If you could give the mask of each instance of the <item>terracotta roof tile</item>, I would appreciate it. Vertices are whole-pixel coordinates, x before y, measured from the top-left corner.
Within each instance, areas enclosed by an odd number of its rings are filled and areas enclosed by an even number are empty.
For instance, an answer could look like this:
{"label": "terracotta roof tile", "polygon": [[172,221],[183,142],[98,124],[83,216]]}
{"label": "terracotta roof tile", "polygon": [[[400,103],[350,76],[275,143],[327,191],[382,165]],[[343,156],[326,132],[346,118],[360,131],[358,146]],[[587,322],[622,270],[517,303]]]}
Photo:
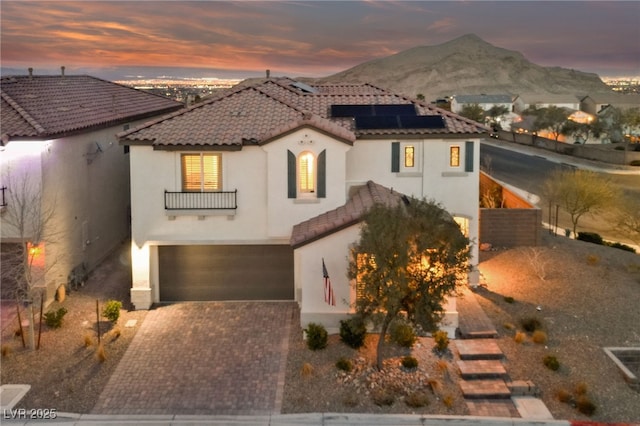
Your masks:
{"label": "terracotta roof tile", "polygon": [[[244,84],[223,93],[200,104],[118,135],[122,139],[134,142],[152,143],[158,147],[170,148],[190,145],[201,146],[230,146],[240,148],[245,143],[266,143],[283,134],[304,126],[312,126],[352,144],[358,136],[431,135],[454,134],[481,134],[487,131],[483,126],[453,113],[387,91],[369,84],[320,85],[305,89],[294,85],[295,80],[286,79],[261,79],[251,84]],[[415,104],[421,115],[440,115],[444,117],[445,129],[403,129],[355,130],[353,119],[348,117],[330,117],[331,105],[401,104]]]}
{"label": "terracotta roof tile", "polygon": [[295,225],[293,228],[290,244],[295,248],[305,245],[338,231],[344,229],[361,221],[365,213],[376,203],[383,203],[389,205],[396,205],[406,199],[406,196],[376,183],[372,181],[368,181],[365,185],[355,189],[352,195],[345,205],[332,210]]}
{"label": "terracotta roof tile", "polygon": [[82,131],[86,129],[106,127],[119,123],[174,111],[182,107],[180,103],[166,98],[89,76],[79,75],[75,76],[21,76],[3,77],[0,81],[2,97],[2,134],[4,139],[34,137],[49,138]]}

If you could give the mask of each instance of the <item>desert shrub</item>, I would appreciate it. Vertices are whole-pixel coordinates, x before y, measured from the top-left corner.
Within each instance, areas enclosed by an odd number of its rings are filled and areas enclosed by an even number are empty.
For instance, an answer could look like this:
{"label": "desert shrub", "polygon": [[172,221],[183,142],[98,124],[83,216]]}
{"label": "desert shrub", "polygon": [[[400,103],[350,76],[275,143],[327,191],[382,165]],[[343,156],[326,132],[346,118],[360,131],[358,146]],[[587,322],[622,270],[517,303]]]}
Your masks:
{"label": "desert shrub", "polygon": [[416,391],[408,394],[405,398],[405,404],[410,407],[414,408],[418,408],[426,406],[429,404],[429,399],[427,393],[422,391]]}
{"label": "desert shrub", "polygon": [[524,342],[526,338],[526,334],[524,332],[518,331],[515,333],[514,340],[515,342],[519,344]]}
{"label": "desert shrub", "polygon": [[503,327],[508,330],[513,330],[515,327],[515,325],[511,323],[507,322],[503,324]]}
{"label": "desert shrub", "polygon": [[104,363],[105,362],[107,358],[105,350],[103,345],[101,344],[100,343],[96,351],[96,356],[98,360],[100,363]]}
{"label": "desert shrub", "polygon": [[447,395],[443,397],[443,403],[447,408],[451,408],[453,405],[455,400],[453,395]]}
{"label": "desert shrub", "polygon": [[443,385],[441,381],[437,379],[433,378],[429,378],[431,379],[428,379],[428,384],[434,394],[438,394],[442,391],[443,387]]}
{"label": "desert shrub", "polygon": [[524,330],[531,333],[542,328],[542,326],[541,321],[534,317],[528,317],[527,318],[523,318],[520,322]]}
{"label": "desert shrub", "polygon": [[533,342],[539,344],[544,344],[548,341],[547,333],[541,330],[537,330],[533,333],[532,338]]}
{"label": "desert shrub", "polygon": [[632,160],[629,164],[632,166],[640,166],[640,160]]}
{"label": "desert shrub", "polygon": [[116,323],[120,315],[120,309],[122,308],[122,304],[120,301],[112,300],[108,300],[104,305],[102,313],[103,316],[113,323]]}
{"label": "desert shrub", "polygon": [[576,399],[576,407],[579,412],[588,416],[592,416],[596,411],[596,407],[594,403],[586,396],[583,395]]}
{"label": "desert shrub", "polygon": [[446,351],[449,345],[449,340],[448,335],[446,331],[439,330],[439,331],[434,332],[432,336],[433,336],[435,342],[435,346],[438,351],[442,352]]}
{"label": "desert shrub", "polygon": [[414,369],[418,367],[418,360],[414,357],[410,356],[406,356],[402,358],[401,363],[403,367],[410,370]]}
{"label": "desert shrub", "polygon": [[83,338],[84,343],[84,347],[88,347],[92,346],[93,342],[93,339],[91,335],[89,334],[85,334]]}
{"label": "desert shrub", "polygon": [[318,350],[326,348],[328,340],[328,334],[324,326],[320,324],[313,323],[309,323],[305,330],[307,339],[307,345],[309,349],[314,350]]}
{"label": "desert shrub", "polygon": [[391,390],[383,388],[378,388],[371,393],[371,396],[374,403],[379,406],[388,406],[392,405],[395,401],[395,394]]}
{"label": "desert shrub", "polygon": [[366,335],[366,327],[362,318],[358,316],[347,319],[347,320],[340,320],[340,331],[339,333],[342,341],[349,346],[355,349],[361,348],[364,344]]}
{"label": "desert shrub", "polygon": [[636,250],[633,248],[629,246],[618,242],[613,242],[615,243],[607,243],[606,245],[610,247],[615,248],[634,253],[636,253]]}
{"label": "desert shrub", "polygon": [[314,367],[309,363],[304,363],[301,368],[301,375],[304,377],[308,377],[312,375],[314,371]]}
{"label": "desert shrub", "polygon": [[449,365],[447,361],[443,359],[441,359],[437,361],[436,365],[439,371],[443,372],[443,373],[448,371],[448,369]]}
{"label": "desert shrub", "polygon": [[62,327],[63,319],[67,312],[68,312],[66,308],[62,307],[56,311],[52,310],[44,314],[45,322],[48,327],[56,329]]}
{"label": "desert shrub", "polygon": [[581,382],[577,383],[574,389],[574,393],[579,396],[586,395],[586,394],[588,390],[588,385],[584,382]]}
{"label": "desert shrub", "polygon": [[556,357],[552,355],[546,355],[543,360],[543,364],[548,368],[554,371],[556,371],[560,368],[560,364]]}
{"label": "desert shrub", "polygon": [[513,297],[509,296],[504,296],[504,300],[505,302],[510,304],[514,303],[515,299]]}
{"label": "desert shrub", "polygon": [[417,337],[413,327],[404,321],[399,320],[394,322],[390,328],[389,334],[391,341],[402,347],[409,348],[413,346],[417,339]]}
{"label": "desert shrub", "polygon": [[599,234],[592,232],[578,232],[578,234],[577,239],[583,241],[592,243],[600,245],[601,245],[605,244],[602,238]]}
{"label": "desert shrub", "polygon": [[589,254],[586,259],[587,260],[587,264],[593,266],[598,264],[600,260],[600,259],[597,255]]}
{"label": "desert shrub", "polygon": [[114,340],[120,337],[121,335],[121,329],[118,327],[114,327],[110,332],[112,335]]}
{"label": "desert shrub", "polygon": [[11,352],[11,348],[9,345],[3,344],[0,350],[2,358],[4,358],[8,356]]}
{"label": "desert shrub", "polygon": [[572,400],[572,394],[568,391],[565,389],[561,389],[556,392],[556,398],[561,402],[566,403],[570,403]]}
{"label": "desert shrub", "polygon": [[353,369],[353,365],[350,359],[344,357],[340,357],[342,358],[339,358],[335,365],[338,369],[342,371],[349,372]]}

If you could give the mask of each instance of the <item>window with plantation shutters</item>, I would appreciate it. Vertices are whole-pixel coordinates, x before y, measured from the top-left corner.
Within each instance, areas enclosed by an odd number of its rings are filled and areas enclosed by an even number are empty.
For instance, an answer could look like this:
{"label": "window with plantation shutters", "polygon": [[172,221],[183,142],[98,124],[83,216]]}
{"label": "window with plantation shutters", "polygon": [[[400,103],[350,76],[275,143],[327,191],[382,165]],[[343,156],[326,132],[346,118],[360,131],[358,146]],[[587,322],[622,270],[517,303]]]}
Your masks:
{"label": "window with plantation shutters", "polygon": [[183,191],[188,192],[199,192],[218,191],[222,189],[221,160],[221,154],[209,154],[199,153],[197,154],[182,154],[181,158],[182,166],[182,177]]}

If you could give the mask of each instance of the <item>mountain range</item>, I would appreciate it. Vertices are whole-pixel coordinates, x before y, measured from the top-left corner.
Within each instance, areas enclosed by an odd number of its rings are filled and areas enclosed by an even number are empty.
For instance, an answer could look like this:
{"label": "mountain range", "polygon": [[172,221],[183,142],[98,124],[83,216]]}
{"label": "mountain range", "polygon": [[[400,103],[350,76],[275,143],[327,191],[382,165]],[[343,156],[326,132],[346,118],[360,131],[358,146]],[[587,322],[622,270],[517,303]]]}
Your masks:
{"label": "mountain range", "polygon": [[558,67],[545,67],[532,63],[519,52],[497,47],[471,33],[439,45],[415,47],[384,58],[369,61],[333,75],[315,80],[316,83],[360,83],[367,82],[414,98],[420,93],[428,100],[459,94],[497,94],[528,95],[567,94],[576,95],[611,94],[615,93],[596,74]]}

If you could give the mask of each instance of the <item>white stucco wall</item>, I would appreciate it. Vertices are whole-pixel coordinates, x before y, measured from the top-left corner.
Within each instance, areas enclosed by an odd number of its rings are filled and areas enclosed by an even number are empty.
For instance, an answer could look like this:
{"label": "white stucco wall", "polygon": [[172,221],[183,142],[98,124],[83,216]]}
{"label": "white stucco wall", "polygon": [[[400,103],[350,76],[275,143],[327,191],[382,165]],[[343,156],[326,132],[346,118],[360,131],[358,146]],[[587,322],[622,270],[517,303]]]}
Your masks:
{"label": "white stucco wall", "polygon": [[[115,134],[122,130],[122,125],[49,141],[10,141],[2,152],[3,174],[8,160],[12,163],[13,178],[19,178],[18,170],[28,170],[30,180],[42,182],[43,212],[52,208],[53,216],[50,222],[50,234],[45,238],[46,248],[46,267],[47,301],[52,301],[57,287],[66,283],[68,274],[74,266],[84,262],[90,270],[101,261],[119,244],[127,238],[129,230],[128,216],[129,194],[129,159],[122,146],[118,145]],[[3,240],[11,238],[3,225]],[[25,148],[29,143],[32,147],[30,155]],[[39,150],[32,148],[39,146]]]}

